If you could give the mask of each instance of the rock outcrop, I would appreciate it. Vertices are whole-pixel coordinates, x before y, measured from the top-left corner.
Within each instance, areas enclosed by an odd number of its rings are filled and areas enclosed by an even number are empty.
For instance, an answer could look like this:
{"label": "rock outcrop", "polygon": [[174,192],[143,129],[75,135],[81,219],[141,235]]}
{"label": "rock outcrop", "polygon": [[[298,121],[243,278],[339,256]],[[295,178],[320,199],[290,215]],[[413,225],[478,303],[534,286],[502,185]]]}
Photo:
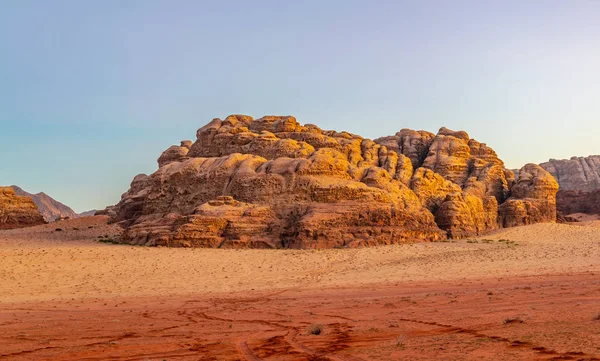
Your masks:
{"label": "rock outcrop", "polygon": [[20,228],[38,225],[46,223],[43,218],[33,200],[29,197],[16,195],[14,189],[10,187],[0,187],[0,229],[7,229]]}
{"label": "rock outcrop", "polygon": [[560,191],[557,194],[557,208],[562,214],[567,215],[578,213],[593,214],[600,214],[600,189],[591,192],[577,191],[572,190]]}
{"label": "rock outcrop", "polygon": [[[243,115],[230,115],[225,120],[214,119],[196,133],[196,142],[185,141],[166,150],[158,159],[159,169],[152,175],[138,175],[118,204],[102,212],[125,227],[123,239],[132,244],[196,247],[265,247],[314,248],[349,247],[417,241],[434,241],[452,237],[463,237],[482,233],[498,227],[499,206],[511,199],[521,201],[529,218],[515,217],[499,225],[514,225],[556,220],[551,207],[539,213],[538,207],[551,201],[553,188],[544,182],[550,175],[540,168],[531,170],[532,178],[519,180],[513,192],[514,177],[492,149],[472,139],[463,131],[456,132],[442,127],[438,134],[404,129],[392,136],[371,140],[347,132],[325,131],[312,124],[301,125],[293,116],[268,116],[258,119]],[[510,217],[513,207],[505,206],[503,219]]]}
{"label": "rock outcrop", "polygon": [[558,160],[553,159],[539,165],[553,175],[560,187],[557,196],[557,210],[565,215],[577,213],[596,214],[600,214],[600,155],[593,155],[585,157],[573,157],[569,159]]}
{"label": "rock outcrop", "polygon": [[509,227],[544,222],[556,219],[556,196],[559,186],[555,179],[541,167],[535,164],[528,164],[519,170],[519,177],[515,184],[511,189],[511,196],[499,208],[499,218],[500,224],[504,227]]}
{"label": "rock outcrop", "polygon": [[573,157],[569,159],[565,159],[561,160],[551,159],[547,162],[539,164],[540,166],[553,175],[559,184],[561,190],[567,191],[571,190],[576,191],[591,192],[600,188],[600,155],[593,155],[586,157]]}
{"label": "rock outcrop", "polygon": [[77,218],[79,215],[69,207],[57,201],[43,192],[32,194],[25,191],[17,186],[13,185],[12,187],[15,191],[17,195],[29,197],[34,201],[43,217],[46,222],[52,222],[59,219]]}

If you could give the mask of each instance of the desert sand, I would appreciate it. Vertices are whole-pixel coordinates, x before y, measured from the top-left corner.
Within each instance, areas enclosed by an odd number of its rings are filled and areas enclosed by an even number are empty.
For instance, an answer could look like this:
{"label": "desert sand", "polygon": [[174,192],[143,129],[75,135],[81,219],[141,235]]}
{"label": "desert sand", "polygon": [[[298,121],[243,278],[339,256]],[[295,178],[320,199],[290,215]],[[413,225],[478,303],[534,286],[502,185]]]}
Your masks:
{"label": "desert sand", "polygon": [[[113,244],[121,229],[107,224],[107,217],[95,216],[0,233],[0,360],[407,360],[445,359],[450,360],[600,360],[600,269],[600,220],[573,224],[542,224],[504,229],[485,236],[463,240],[350,249],[306,250],[245,250],[152,248]],[[313,336],[309,329],[318,327],[323,331]]]}

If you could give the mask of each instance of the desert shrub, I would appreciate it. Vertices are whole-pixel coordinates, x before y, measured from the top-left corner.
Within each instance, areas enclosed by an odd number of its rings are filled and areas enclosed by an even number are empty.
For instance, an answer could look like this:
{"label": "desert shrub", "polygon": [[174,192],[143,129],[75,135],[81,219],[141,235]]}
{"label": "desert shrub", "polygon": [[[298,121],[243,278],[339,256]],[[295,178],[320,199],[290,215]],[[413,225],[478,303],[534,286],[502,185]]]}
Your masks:
{"label": "desert shrub", "polygon": [[509,318],[511,317],[504,319],[504,324],[525,323],[524,322],[520,317],[515,317]]}
{"label": "desert shrub", "polygon": [[406,339],[406,335],[404,333],[396,338],[396,347],[403,347],[405,346],[404,343]]}
{"label": "desert shrub", "polygon": [[313,324],[309,326],[308,330],[308,334],[311,335],[319,335],[322,333],[324,328],[323,325],[317,324]]}
{"label": "desert shrub", "polygon": [[103,243],[110,244],[121,244],[118,241],[110,238],[104,238],[106,239],[101,239],[97,242]]}

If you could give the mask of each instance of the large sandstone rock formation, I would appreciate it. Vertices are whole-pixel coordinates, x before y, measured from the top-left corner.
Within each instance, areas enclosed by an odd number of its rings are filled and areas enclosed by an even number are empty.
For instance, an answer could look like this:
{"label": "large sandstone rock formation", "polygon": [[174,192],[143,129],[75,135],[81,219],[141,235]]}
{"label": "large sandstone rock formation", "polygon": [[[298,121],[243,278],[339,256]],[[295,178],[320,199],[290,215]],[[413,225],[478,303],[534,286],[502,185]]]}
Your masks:
{"label": "large sandstone rock formation", "polygon": [[600,155],[593,155],[586,157],[573,157],[569,159],[558,160],[553,159],[539,165],[553,175],[560,187],[557,197],[557,208],[559,212],[565,215],[576,213],[600,214]]}
{"label": "large sandstone rock formation", "polygon": [[[153,175],[138,175],[117,205],[104,211],[125,227],[124,240],[133,244],[208,247],[274,247],[319,248],[386,244],[418,240],[431,241],[479,234],[499,227],[555,220],[552,202],[557,186],[547,182],[553,178],[541,168],[525,168],[527,174],[515,184],[514,176],[491,148],[470,138],[465,131],[454,132],[443,127],[437,134],[404,129],[392,136],[371,140],[347,132],[325,131],[312,124],[300,125],[293,116],[268,116],[258,119],[242,115],[230,115],[225,120],[215,119],[198,130],[196,142],[185,141],[166,150],[158,159],[159,169]],[[542,205],[550,206],[541,212]]]}
{"label": "large sandstone rock formation", "polygon": [[20,228],[44,224],[45,222],[37,207],[31,198],[24,196],[18,196],[11,187],[0,187],[0,229],[5,229]]}
{"label": "large sandstone rock formation", "polygon": [[12,187],[17,195],[31,198],[37,206],[45,221],[50,222],[54,221],[58,219],[73,218],[80,217],[71,208],[57,201],[43,192],[32,194],[25,191],[17,186],[13,185]]}

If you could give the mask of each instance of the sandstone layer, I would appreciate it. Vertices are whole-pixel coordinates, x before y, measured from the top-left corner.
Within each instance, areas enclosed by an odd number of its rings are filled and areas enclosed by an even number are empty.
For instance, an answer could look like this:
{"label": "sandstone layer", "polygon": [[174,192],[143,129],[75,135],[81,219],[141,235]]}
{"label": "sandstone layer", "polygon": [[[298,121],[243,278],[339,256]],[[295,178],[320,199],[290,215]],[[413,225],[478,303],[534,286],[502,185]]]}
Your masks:
{"label": "sandstone layer", "polygon": [[267,116],[257,119],[243,115],[230,115],[225,120],[215,119],[197,131],[195,142],[184,141],[178,146],[170,146],[158,159],[159,169],[152,175],[138,175],[117,205],[103,212],[125,227],[124,241],[134,244],[195,247],[327,248],[387,244],[411,241],[432,241],[476,235],[499,227],[555,221],[555,196],[558,186],[550,174],[536,165],[525,165],[517,181],[491,148],[470,138],[466,132],[441,128],[437,134],[404,129],[394,135],[373,140],[343,131],[326,131],[313,124],[302,125],[292,116]]}
{"label": "sandstone layer", "polygon": [[44,224],[45,222],[36,205],[30,197],[16,195],[15,191],[10,187],[0,187],[0,229],[7,229],[20,228]]}

